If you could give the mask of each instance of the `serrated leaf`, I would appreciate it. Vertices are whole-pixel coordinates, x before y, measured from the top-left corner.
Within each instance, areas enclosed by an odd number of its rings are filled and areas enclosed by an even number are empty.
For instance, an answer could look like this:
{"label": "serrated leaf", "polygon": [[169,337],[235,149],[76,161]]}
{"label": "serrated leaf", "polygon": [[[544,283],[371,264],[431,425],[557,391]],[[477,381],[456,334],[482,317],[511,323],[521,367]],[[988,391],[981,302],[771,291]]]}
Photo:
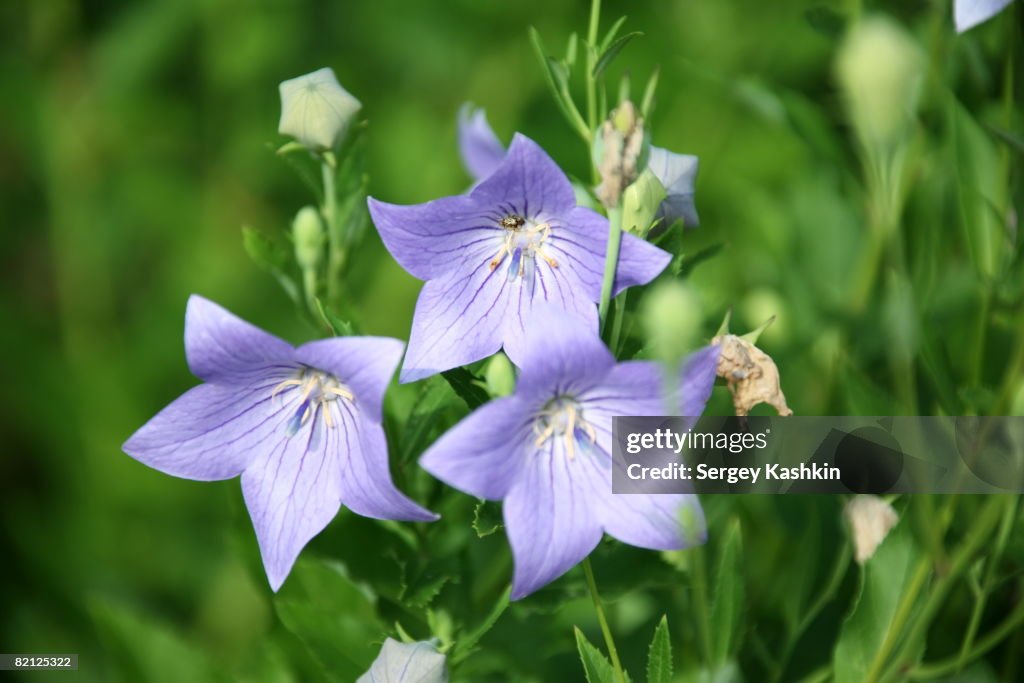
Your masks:
{"label": "serrated leaf", "polygon": [[672,660],[671,645],[667,621],[667,617],[663,615],[655,631],[654,636],[649,647],[647,666],[647,683],[672,683]]}
{"label": "serrated leaf", "polygon": [[457,368],[452,370],[445,371],[441,374],[462,400],[473,410],[487,402],[489,397],[483,381],[464,368]]}
{"label": "serrated leaf", "polygon": [[297,279],[289,272],[294,270],[294,264],[291,259],[291,250],[283,244],[283,240],[274,240],[265,234],[247,226],[243,226],[243,247],[255,264],[275,277],[286,293],[296,303],[301,305],[302,299],[301,290],[297,283]]}
{"label": "serrated leaf", "polygon": [[687,256],[680,254],[673,263],[673,271],[680,277],[688,277],[698,265],[715,257],[725,248],[725,243],[717,243],[703,248],[691,256]]}
{"label": "serrated leaf", "polygon": [[602,653],[588,641],[578,627],[574,627],[576,641],[578,650],[585,674],[588,683],[616,683],[614,670],[612,666]]}
{"label": "serrated leaf", "polygon": [[635,31],[624,35],[616,40],[602,53],[594,67],[592,74],[595,79],[600,77],[604,71],[630,41],[639,36],[643,35],[643,32]]}
{"label": "serrated leaf", "polygon": [[497,503],[480,499],[474,510],[474,517],[472,526],[479,538],[483,538],[496,532],[503,527],[503,521],[501,507]]}
{"label": "serrated leaf", "polygon": [[490,613],[480,625],[457,640],[452,656],[453,665],[458,663],[475,651],[477,643],[492,628],[509,605],[510,600],[511,586],[509,586],[493,607]]}
{"label": "serrated leaf", "polygon": [[835,683],[861,683],[866,677],[872,660],[891,630],[898,606],[912,575],[917,556],[907,524],[900,524],[881,544],[872,558],[863,567],[859,594],[855,598],[853,609],[843,623],[834,654]]}
{"label": "serrated leaf", "polygon": [[712,645],[712,662],[719,665],[726,663],[739,644],[745,593],[743,574],[742,538],[739,520],[734,520],[724,534],[717,562],[716,576],[711,606],[711,632],[714,638]]}

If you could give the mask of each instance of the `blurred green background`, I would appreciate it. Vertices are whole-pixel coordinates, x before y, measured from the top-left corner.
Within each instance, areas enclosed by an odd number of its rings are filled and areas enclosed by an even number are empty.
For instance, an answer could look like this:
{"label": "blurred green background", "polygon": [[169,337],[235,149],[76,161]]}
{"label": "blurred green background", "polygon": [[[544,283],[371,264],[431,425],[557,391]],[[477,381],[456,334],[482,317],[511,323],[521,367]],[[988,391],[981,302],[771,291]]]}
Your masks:
{"label": "blurred green background", "polygon": [[[307,680],[299,646],[280,631],[236,482],[202,484],[170,479],[121,454],[120,444],[157,410],[197,381],[187,372],[181,340],[186,298],[197,292],[294,343],[315,336],[271,278],[247,260],[239,228],[284,232],[295,210],[312,199],[289,167],[277,157],[278,82],[328,65],[365,107],[371,195],[402,204],[460,192],[470,183],[456,155],[455,116],[464,100],[481,105],[504,141],[518,130],[539,141],[569,172],[585,177],[588,157],[550,98],[526,35],[533,24],[558,53],[570,31],[584,31],[588,3],[568,0],[315,2],[10,0],[0,5],[0,184],[4,218],[0,311],[2,346],[0,508],[5,549],[0,590],[0,652],[80,652],[80,680],[178,680],[213,663],[231,679]],[[797,414],[1020,414],[1024,396],[1024,289],[1019,246],[1012,238],[1020,201],[1020,65],[1011,70],[1017,9],[961,37],[953,32],[948,1],[881,3],[736,0],[607,1],[604,22],[629,13],[628,29],[643,31],[610,70],[615,77],[628,69],[641,84],[656,64],[662,72],[653,128],[654,144],[702,158],[696,197],[703,224],[682,240],[687,255],[722,246],[689,275],[704,304],[708,337],[732,306],[734,330],[744,331],[778,315],[759,343],[778,363],[789,404]],[[859,261],[876,207],[833,70],[837,49],[851,15],[880,9],[903,26],[925,55],[924,90],[908,141],[904,207],[897,218],[900,252],[883,258],[864,306],[850,306]],[[353,306],[366,332],[406,338],[420,284],[393,262],[372,230],[348,273]],[[785,566],[786,524],[764,522],[750,530],[775,554],[758,565],[771,572]],[[981,220],[1001,225],[994,267],[978,259]],[[779,503],[794,518],[836,513],[829,502]],[[345,513],[330,532],[335,543],[369,526]],[[728,393],[717,388],[711,410],[730,412]],[[754,595],[751,609],[770,609]]]}

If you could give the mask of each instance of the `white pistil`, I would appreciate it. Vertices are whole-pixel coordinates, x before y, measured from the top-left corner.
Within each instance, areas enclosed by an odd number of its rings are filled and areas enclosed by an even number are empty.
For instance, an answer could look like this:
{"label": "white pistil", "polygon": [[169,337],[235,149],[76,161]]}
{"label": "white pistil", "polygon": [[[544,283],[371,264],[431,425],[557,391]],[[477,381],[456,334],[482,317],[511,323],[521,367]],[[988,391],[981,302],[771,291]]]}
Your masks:
{"label": "white pistil", "polygon": [[569,460],[575,460],[576,436],[577,430],[582,431],[593,445],[596,441],[596,433],[594,429],[584,418],[578,404],[572,399],[559,397],[548,403],[546,407],[539,412],[533,424],[533,430],[536,436],[535,446],[539,448],[551,438],[562,436]]}
{"label": "white pistil", "polygon": [[539,256],[552,268],[558,268],[559,263],[544,250],[544,244],[551,236],[551,226],[548,222],[538,223],[530,222],[518,216],[509,215],[499,221],[499,225],[505,232],[503,243],[495,257],[489,263],[489,269],[493,272],[504,260],[506,256],[513,255],[513,260],[508,272],[508,280],[522,278],[531,288],[535,270],[534,259]]}
{"label": "white pistil", "polygon": [[301,369],[298,376],[284,380],[273,388],[271,398],[275,398],[283,391],[292,387],[300,388],[300,392],[296,402],[296,411],[288,425],[289,435],[293,435],[303,426],[321,409],[327,427],[333,429],[335,425],[330,404],[340,398],[352,402],[355,397],[351,390],[332,375],[309,368]]}

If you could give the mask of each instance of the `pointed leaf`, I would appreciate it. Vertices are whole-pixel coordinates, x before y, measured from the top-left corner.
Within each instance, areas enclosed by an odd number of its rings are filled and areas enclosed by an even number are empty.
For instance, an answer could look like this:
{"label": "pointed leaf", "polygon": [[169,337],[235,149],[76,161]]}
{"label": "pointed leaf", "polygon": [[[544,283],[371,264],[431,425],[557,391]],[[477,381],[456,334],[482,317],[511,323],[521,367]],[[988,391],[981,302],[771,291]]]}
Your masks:
{"label": "pointed leaf", "polygon": [[635,31],[624,35],[613,42],[602,54],[595,65],[593,71],[593,78],[599,78],[604,71],[630,41],[639,36],[643,35],[643,32]]}
{"label": "pointed leaf", "polygon": [[457,368],[452,370],[445,371],[441,374],[472,411],[490,400],[483,381],[464,368]]}
{"label": "pointed leaf", "polygon": [[300,304],[302,300],[301,291],[297,283],[297,279],[292,272],[295,268],[294,263],[291,259],[291,250],[280,240],[274,240],[263,233],[244,225],[243,230],[243,246],[254,263],[275,277],[286,293],[295,303]]}
{"label": "pointed leaf", "polygon": [[671,683],[672,677],[672,660],[671,645],[667,621],[667,617],[663,615],[657,627],[652,641],[649,648],[647,667],[647,683]]}
{"label": "pointed leaf", "polygon": [[616,683],[614,670],[612,666],[602,653],[588,641],[583,633],[578,628],[574,628],[577,646],[586,677],[587,683]]}
{"label": "pointed leaf", "polygon": [[745,592],[743,575],[742,540],[740,524],[738,518],[730,524],[724,535],[718,559],[715,584],[711,607],[711,632],[714,638],[712,645],[712,661],[719,665],[724,664],[736,650],[739,643]]}
{"label": "pointed leaf", "polygon": [[483,636],[492,628],[509,605],[511,586],[509,586],[499,599],[483,622],[475,629],[467,633],[457,640],[452,656],[452,663],[456,664],[472,653],[476,649],[476,645]]}

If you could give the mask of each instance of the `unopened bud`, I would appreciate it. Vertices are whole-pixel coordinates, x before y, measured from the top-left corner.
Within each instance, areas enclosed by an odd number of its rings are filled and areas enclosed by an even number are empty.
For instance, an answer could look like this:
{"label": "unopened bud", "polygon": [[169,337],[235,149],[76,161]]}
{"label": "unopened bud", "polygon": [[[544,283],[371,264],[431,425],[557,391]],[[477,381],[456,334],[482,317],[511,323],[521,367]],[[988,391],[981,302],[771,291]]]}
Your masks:
{"label": "unopened bud", "polygon": [[862,565],[871,558],[878,547],[898,521],[898,515],[891,505],[875,495],[857,495],[848,502],[843,512],[849,526],[854,549],[854,555],[857,562]]}
{"label": "unopened bud", "polygon": [[879,16],[873,16],[860,21],[850,30],[839,52],[837,64],[837,78],[844,93],[851,121],[866,145],[875,145],[891,143],[900,137],[911,120],[917,107],[924,71],[924,61],[918,46],[914,39],[892,20]]}
{"label": "unopened bud", "polygon": [[296,261],[302,270],[311,270],[317,267],[321,257],[324,238],[323,224],[318,210],[311,206],[305,206],[297,213],[292,224],[293,238]]}
{"label": "unopened bud", "polygon": [[514,392],[516,380],[514,368],[505,354],[500,352],[492,356],[486,367],[485,374],[485,381],[488,392],[493,398],[508,396]]}
{"label": "unopened bud", "polygon": [[642,319],[651,355],[657,360],[674,366],[695,346],[702,321],[701,305],[698,297],[691,287],[679,281],[664,281],[652,288],[643,301]]}
{"label": "unopened bud", "polygon": [[409,643],[402,643],[391,638],[387,638],[378,656],[374,661],[370,669],[359,678],[356,683],[448,683],[448,674],[444,655],[438,652],[433,641],[424,641]]}
{"label": "unopened bud", "polygon": [[308,74],[282,82],[279,86],[282,108],[278,132],[295,138],[301,144],[314,151],[328,151],[334,148],[343,136],[361,108],[361,103],[343,88],[331,68],[323,68]]}
{"label": "unopened bud", "polygon": [[594,162],[598,169],[601,181],[596,191],[598,197],[606,207],[611,208],[617,206],[626,187],[633,183],[639,174],[645,143],[645,134],[643,122],[631,101],[625,100],[612,112],[607,120],[602,123],[595,137],[593,152]]}
{"label": "unopened bud", "polygon": [[624,230],[645,238],[649,231],[661,204],[666,196],[665,188],[648,168],[636,180],[625,189],[622,199],[622,226]]}

